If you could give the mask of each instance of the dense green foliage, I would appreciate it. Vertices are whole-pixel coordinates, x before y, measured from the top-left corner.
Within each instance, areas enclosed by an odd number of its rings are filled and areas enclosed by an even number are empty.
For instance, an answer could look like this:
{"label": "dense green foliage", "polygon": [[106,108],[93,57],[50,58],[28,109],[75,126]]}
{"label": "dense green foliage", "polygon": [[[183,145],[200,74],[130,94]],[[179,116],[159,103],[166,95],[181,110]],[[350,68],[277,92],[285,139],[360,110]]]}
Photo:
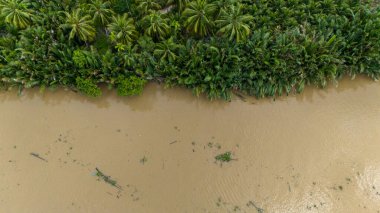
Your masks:
{"label": "dense green foliage", "polygon": [[139,78],[135,76],[131,76],[127,78],[122,78],[118,80],[117,84],[117,94],[121,96],[127,96],[138,95],[142,93],[143,87],[145,85],[146,81],[143,79]]}
{"label": "dense green foliage", "polygon": [[5,88],[16,87],[20,89],[38,86],[45,87],[64,86],[91,96],[101,96],[100,83],[116,88],[119,95],[133,95],[140,94],[147,80],[163,82],[170,86],[183,86],[193,89],[195,94],[205,93],[211,98],[222,98],[229,99],[232,91],[236,90],[259,97],[279,95],[302,91],[305,85],[311,84],[323,87],[330,81],[335,81],[345,75],[353,76],[363,74],[375,79],[380,78],[380,9],[378,1],[362,0],[110,0],[38,0],[0,0],[0,86]]}
{"label": "dense green foliage", "polygon": [[83,79],[79,77],[77,77],[76,80],[76,85],[78,89],[78,90],[87,95],[93,97],[97,97],[101,95],[102,93],[100,89],[100,87],[99,89],[95,83],[94,83],[89,79]]}

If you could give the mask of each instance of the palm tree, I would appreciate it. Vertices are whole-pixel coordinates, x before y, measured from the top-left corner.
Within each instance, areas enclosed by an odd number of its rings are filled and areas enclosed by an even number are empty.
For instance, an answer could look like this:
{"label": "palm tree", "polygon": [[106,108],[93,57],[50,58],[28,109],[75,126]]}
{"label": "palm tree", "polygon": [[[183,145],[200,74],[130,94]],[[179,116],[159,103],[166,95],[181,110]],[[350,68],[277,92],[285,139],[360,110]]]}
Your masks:
{"label": "palm tree", "polygon": [[156,0],[139,0],[138,3],[137,9],[141,11],[143,13],[141,14],[145,14],[150,10],[157,10],[161,9],[161,5],[156,2]]}
{"label": "palm tree", "polygon": [[205,0],[195,0],[197,1],[190,2],[187,7],[182,14],[186,19],[185,23],[184,23],[186,28],[188,31],[200,36],[204,36],[210,34],[212,30],[213,23],[212,22],[212,16],[216,9],[215,5],[211,3],[207,3],[207,1]]}
{"label": "palm tree", "polygon": [[169,19],[167,18],[163,18],[163,16],[160,12],[156,11],[152,11],[150,14],[145,16],[142,21],[145,26],[146,26],[145,33],[153,38],[158,39],[164,39],[170,32],[170,27],[168,24]]}
{"label": "palm tree", "polygon": [[172,62],[178,57],[176,53],[180,48],[183,48],[183,46],[177,44],[173,41],[173,37],[169,38],[169,39],[157,44],[154,51],[154,55],[160,58],[161,61],[167,61]]}
{"label": "palm tree", "polygon": [[214,3],[218,9],[217,8],[218,12],[218,16],[220,16],[223,10],[225,10],[229,9],[232,5],[237,5],[235,4],[239,1],[237,0],[215,0],[217,1],[213,1],[213,5]]}
{"label": "palm tree", "polygon": [[69,39],[73,39],[76,35],[80,40],[87,41],[91,41],[94,39],[95,35],[96,32],[94,27],[93,26],[93,21],[92,21],[90,16],[88,15],[84,15],[84,17],[81,13],[81,9],[77,9],[73,11],[71,12],[73,13],[63,12],[66,16],[66,23],[60,26],[63,28],[67,28],[71,29],[71,31],[69,35]]}
{"label": "palm tree", "polygon": [[97,0],[96,0],[89,4],[88,10],[89,14],[93,17],[93,21],[102,24],[103,26],[109,23],[110,19],[114,12],[110,9],[111,4],[110,3],[109,1]]}
{"label": "palm tree", "polygon": [[189,0],[168,0],[167,3],[167,5],[172,5],[174,4],[179,12],[182,12],[189,2]]}
{"label": "palm tree", "polygon": [[23,29],[24,28],[28,27],[31,23],[32,14],[31,14],[29,9],[27,8],[28,6],[28,2],[24,0],[5,0],[0,2],[0,10],[1,14],[0,16],[5,18],[4,19],[5,23],[7,23],[17,28]]}
{"label": "palm tree", "polygon": [[134,24],[134,20],[131,18],[129,18],[127,13],[125,13],[125,14],[114,17],[112,22],[108,25],[108,29],[111,33],[111,40],[118,43],[126,44],[131,42],[135,39],[137,38],[137,32]]}
{"label": "palm tree", "polygon": [[216,21],[217,26],[221,27],[220,28],[217,33],[226,37],[229,37],[229,40],[234,40],[238,42],[247,38],[250,33],[250,29],[248,24],[246,23],[253,20],[253,18],[251,15],[243,14],[241,12],[241,6],[240,4],[236,6],[231,6],[229,10],[223,10],[221,15],[219,19],[217,20]]}

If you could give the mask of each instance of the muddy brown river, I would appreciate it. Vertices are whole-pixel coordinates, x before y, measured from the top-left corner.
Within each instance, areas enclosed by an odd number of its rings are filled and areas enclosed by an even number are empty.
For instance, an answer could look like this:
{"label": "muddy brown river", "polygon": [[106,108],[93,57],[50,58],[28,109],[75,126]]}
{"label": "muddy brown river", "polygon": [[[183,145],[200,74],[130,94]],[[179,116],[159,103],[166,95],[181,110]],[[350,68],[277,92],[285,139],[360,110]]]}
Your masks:
{"label": "muddy brown river", "polygon": [[[205,97],[195,98],[188,89],[167,89],[155,84],[148,85],[142,96],[130,98],[117,97],[114,91],[106,91],[100,99],[89,99],[72,92],[60,90],[41,94],[36,90],[28,90],[20,97],[14,92],[0,92],[0,213],[59,213],[64,212],[119,213],[172,213],[199,212],[306,213],[310,212],[337,213],[380,213],[380,84],[361,77],[353,81],[346,79],[340,82],[337,88],[332,85],[326,89],[307,88],[304,93],[281,98],[257,100],[253,98],[242,99],[235,96],[231,102],[209,101]],[[232,152],[232,162],[221,162],[214,159],[216,155]]]}

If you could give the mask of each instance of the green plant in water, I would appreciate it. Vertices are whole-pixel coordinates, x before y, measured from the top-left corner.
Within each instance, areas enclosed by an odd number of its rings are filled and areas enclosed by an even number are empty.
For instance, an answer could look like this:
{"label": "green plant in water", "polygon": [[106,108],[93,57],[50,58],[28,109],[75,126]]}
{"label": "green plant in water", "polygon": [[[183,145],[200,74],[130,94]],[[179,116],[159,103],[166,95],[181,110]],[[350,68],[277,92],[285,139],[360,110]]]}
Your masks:
{"label": "green plant in water", "polygon": [[111,180],[111,176],[108,176],[106,175],[97,168],[96,167],[96,171],[95,175],[107,183],[111,185],[120,189],[122,188],[117,184],[117,183],[118,182],[112,179]]}
{"label": "green plant in water", "polygon": [[91,97],[97,97],[101,96],[102,93],[100,89],[95,83],[90,80],[92,79],[84,79],[80,77],[77,77],[76,80],[76,85],[77,89],[86,95],[87,95]]}
{"label": "green plant in water", "polygon": [[216,161],[225,162],[230,162],[231,160],[235,160],[233,159],[232,158],[232,153],[230,152],[227,152],[220,154],[216,156],[215,155],[215,159]]}
{"label": "green plant in water", "polygon": [[131,76],[126,78],[121,78],[118,80],[117,91],[118,95],[123,96],[130,96],[137,95],[141,94],[146,83],[146,80],[139,78],[135,76]]}

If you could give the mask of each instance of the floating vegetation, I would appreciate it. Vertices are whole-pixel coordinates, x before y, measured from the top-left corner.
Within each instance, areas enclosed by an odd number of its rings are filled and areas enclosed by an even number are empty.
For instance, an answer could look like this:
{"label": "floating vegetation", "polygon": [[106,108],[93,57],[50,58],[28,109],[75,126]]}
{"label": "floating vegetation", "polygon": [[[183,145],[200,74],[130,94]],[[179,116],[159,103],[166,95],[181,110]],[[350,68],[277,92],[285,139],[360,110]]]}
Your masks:
{"label": "floating vegetation", "polygon": [[106,175],[97,168],[96,169],[96,173],[95,175],[106,182],[107,183],[121,190],[122,189],[121,186],[119,186],[115,180],[111,179],[111,176],[108,176]]}
{"label": "floating vegetation", "polygon": [[216,161],[225,162],[229,162],[233,160],[236,160],[232,158],[232,153],[230,152],[226,152],[221,154],[220,154],[216,156],[215,155],[215,159]]}

